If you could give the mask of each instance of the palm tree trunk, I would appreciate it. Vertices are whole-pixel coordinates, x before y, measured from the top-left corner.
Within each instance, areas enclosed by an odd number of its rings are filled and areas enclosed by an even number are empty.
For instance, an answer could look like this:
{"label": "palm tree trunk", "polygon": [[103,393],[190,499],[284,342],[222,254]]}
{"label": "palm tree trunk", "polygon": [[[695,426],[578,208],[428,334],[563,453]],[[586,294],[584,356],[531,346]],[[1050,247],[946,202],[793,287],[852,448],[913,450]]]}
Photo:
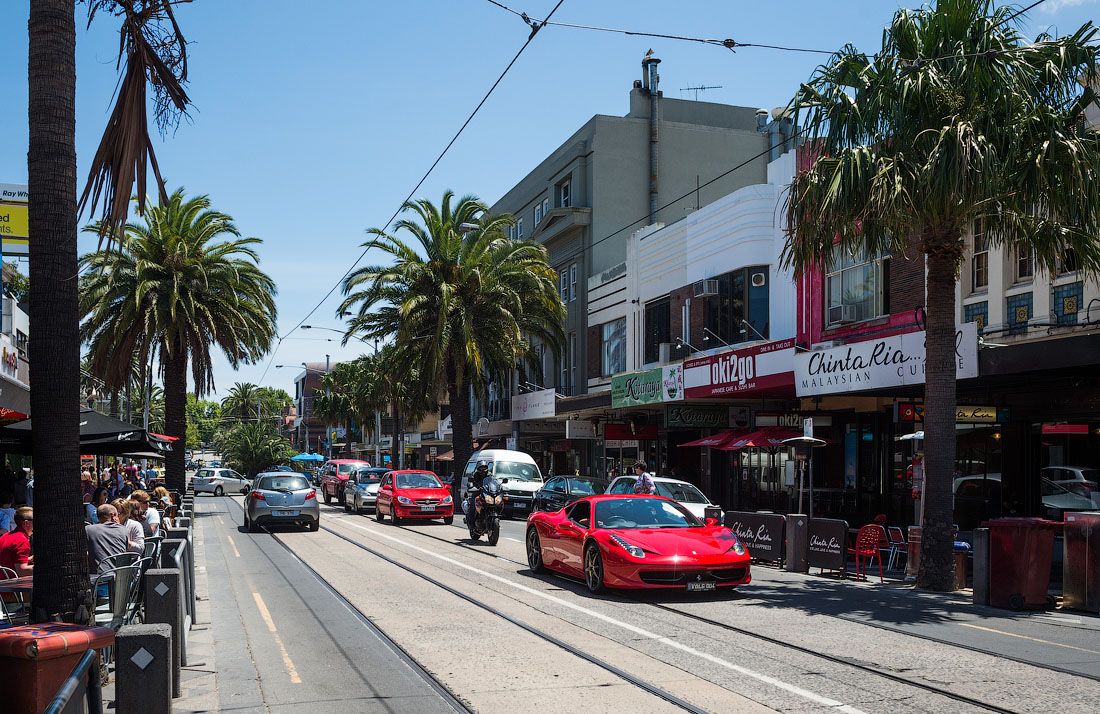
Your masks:
{"label": "palm tree trunk", "polygon": [[391,468],[400,468],[399,455],[401,427],[399,423],[400,416],[396,402],[391,402],[390,408],[391,420]]}
{"label": "palm tree trunk", "polygon": [[448,390],[451,407],[453,468],[454,480],[452,487],[452,494],[456,504],[460,502],[461,495],[459,491],[463,471],[472,453],[472,426],[470,416],[469,389],[465,379],[460,379],[456,367],[451,363],[448,367]]}
{"label": "palm tree trunk", "polygon": [[110,393],[109,408],[109,416],[117,419],[119,415],[119,390],[113,388]]}
{"label": "palm tree trunk", "polygon": [[957,260],[951,255],[930,253],[928,257],[926,302],[927,308],[924,429],[925,433],[925,476],[920,568],[917,577],[918,586],[938,591],[952,590],[954,570],[952,518],[953,512],[952,486],[956,449],[955,421],[956,405],[956,372],[955,283]]}
{"label": "palm tree trunk", "polygon": [[28,170],[30,197],[29,229],[35,238],[30,243],[30,319],[35,328],[35,338],[30,341],[31,383],[30,404],[35,423],[32,435],[36,502],[32,618],[39,622],[57,619],[85,623],[90,617],[90,590],[79,471],[80,344],[78,326],[76,155],[75,150],[75,8],[73,0],[31,0],[29,22],[29,131]]}
{"label": "palm tree trunk", "polygon": [[165,458],[167,488],[182,492],[186,489],[186,478],[184,452],[184,445],[186,433],[187,367],[187,352],[178,346],[173,355],[164,359],[165,430],[168,436],[180,437]]}

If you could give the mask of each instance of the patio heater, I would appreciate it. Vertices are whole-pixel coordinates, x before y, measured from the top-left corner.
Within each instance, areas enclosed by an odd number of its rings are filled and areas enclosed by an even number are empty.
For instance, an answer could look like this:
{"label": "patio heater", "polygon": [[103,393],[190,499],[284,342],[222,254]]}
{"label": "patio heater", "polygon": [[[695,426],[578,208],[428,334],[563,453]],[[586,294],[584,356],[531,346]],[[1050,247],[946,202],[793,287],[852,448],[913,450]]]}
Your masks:
{"label": "patio heater", "polygon": [[[808,435],[783,440],[783,444],[792,447],[794,457],[799,467],[798,498],[798,513],[807,513],[809,518],[813,519],[813,483],[812,450],[825,445],[826,441]],[[808,472],[808,488],[809,494],[808,503],[809,511],[803,511],[803,476],[804,472]],[[812,430],[812,426],[807,431]]]}

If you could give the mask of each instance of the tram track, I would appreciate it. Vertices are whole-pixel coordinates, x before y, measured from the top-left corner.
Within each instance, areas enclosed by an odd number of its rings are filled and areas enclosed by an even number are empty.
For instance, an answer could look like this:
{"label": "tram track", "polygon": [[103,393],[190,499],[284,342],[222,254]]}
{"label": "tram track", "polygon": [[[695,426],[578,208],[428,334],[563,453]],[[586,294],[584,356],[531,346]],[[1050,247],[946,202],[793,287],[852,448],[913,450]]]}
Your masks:
{"label": "tram track", "polygon": [[[889,680],[895,683],[929,692],[976,708],[1001,714],[1022,714],[1017,711],[906,677],[872,665],[845,657],[828,654],[734,625],[659,603],[654,603],[622,593],[616,593],[621,599],[644,605],[726,631],[731,632],[789,650],[851,668]],[[528,563],[503,556],[459,542],[405,526],[397,526],[398,529],[491,558],[527,568]],[[370,549],[338,533],[333,534],[366,550]],[[573,582],[580,581],[555,573],[554,576]],[[843,618],[838,618],[848,622],[861,623]],[[332,530],[323,526],[322,530]],[[399,563],[394,563],[401,567],[406,567]]]}

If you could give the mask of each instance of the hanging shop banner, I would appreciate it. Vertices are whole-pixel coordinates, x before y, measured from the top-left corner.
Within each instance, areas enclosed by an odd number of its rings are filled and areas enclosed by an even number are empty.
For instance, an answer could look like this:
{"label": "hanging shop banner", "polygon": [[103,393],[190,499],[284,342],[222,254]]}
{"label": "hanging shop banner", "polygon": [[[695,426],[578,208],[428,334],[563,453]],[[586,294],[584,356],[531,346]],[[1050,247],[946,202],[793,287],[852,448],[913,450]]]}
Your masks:
{"label": "hanging shop banner", "polygon": [[685,361],[683,365],[684,375],[684,393],[686,398],[707,398],[746,395],[762,392],[791,392],[794,384],[794,339],[786,339],[728,351]]}
{"label": "hanging shop banner", "polygon": [[555,416],[556,394],[554,389],[546,389],[528,393],[515,395],[511,399],[512,409],[512,421],[547,418]]}
{"label": "hanging shop banner", "polygon": [[658,439],[658,427],[654,424],[610,423],[604,423],[604,438],[611,440],[630,440],[634,439],[653,440]]}
{"label": "hanging shop banner", "polygon": [[782,515],[731,511],[725,513],[724,524],[736,533],[738,537],[747,547],[752,558],[756,560],[773,561],[781,561],[783,557],[786,517]]}
{"label": "hanging shop banner", "polygon": [[683,369],[681,364],[674,364],[639,372],[628,373],[612,376],[611,392],[613,408],[618,408],[683,400],[684,393]]}
{"label": "hanging shop banner", "polygon": [[846,543],[848,536],[848,525],[846,521],[837,519],[824,519],[814,518],[809,521],[808,531],[809,543],[807,562],[809,566],[829,570],[841,571],[846,569],[847,554],[846,549]]}
{"label": "hanging shop banner", "polygon": [[730,410],[728,407],[716,405],[679,405],[666,407],[665,423],[668,428],[688,428],[692,429],[705,428],[725,428],[732,426]]}
{"label": "hanging shop banner", "polygon": [[[861,391],[906,385],[923,384],[925,380],[925,331],[918,331],[860,342],[834,348],[800,353],[795,356],[796,393],[798,397]],[[970,322],[957,327],[955,342],[956,378],[961,379],[977,377],[978,373],[976,323]]]}
{"label": "hanging shop banner", "polygon": [[596,430],[594,422],[584,419],[571,419],[565,422],[565,434],[567,439],[596,439]]}

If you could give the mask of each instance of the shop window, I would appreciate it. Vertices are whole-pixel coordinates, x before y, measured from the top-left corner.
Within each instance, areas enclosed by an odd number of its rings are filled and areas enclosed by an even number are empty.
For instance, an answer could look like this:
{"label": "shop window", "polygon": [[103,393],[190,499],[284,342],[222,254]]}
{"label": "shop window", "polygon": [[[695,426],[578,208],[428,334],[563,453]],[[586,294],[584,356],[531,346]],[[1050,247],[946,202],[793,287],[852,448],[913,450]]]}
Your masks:
{"label": "shop window", "polygon": [[988,303],[983,301],[978,303],[969,304],[964,306],[964,322],[975,322],[979,335],[988,323]]}
{"label": "shop window", "polygon": [[1031,292],[1011,296],[1007,298],[1007,322],[1010,333],[1016,333],[1025,332],[1033,313],[1033,297]]}
{"label": "shop window", "polygon": [[1081,281],[1067,284],[1055,286],[1054,291],[1053,310],[1058,324],[1077,324],[1077,312],[1082,309],[1083,285]]}
{"label": "shop window", "polygon": [[601,363],[602,375],[606,377],[626,371],[626,319],[622,318],[603,325],[601,331]]}
{"label": "shop window", "polygon": [[989,248],[988,239],[984,233],[976,233],[973,242],[974,247],[971,262],[971,292],[983,291],[988,288],[989,268]]}
{"label": "shop window", "polygon": [[754,266],[736,270],[716,278],[717,294],[706,297],[705,323],[708,333],[704,333],[703,340],[709,341],[712,332],[722,342],[731,344],[747,341],[767,339],[769,334],[769,266]]}
{"label": "shop window", "polygon": [[853,253],[843,250],[834,258],[832,267],[826,275],[826,321],[829,326],[871,319],[888,313],[888,303],[885,283],[884,256],[869,256],[862,250]]}
{"label": "shop window", "polygon": [[1015,271],[1014,278],[1016,282],[1026,282],[1032,279],[1034,272],[1034,254],[1030,247],[1022,243],[1017,243],[1014,248],[1015,256]]}
{"label": "shop window", "polygon": [[667,298],[649,303],[645,307],[644,323],[645,327],[644,362],[648,364],[660,361],[660,344],[671,342],[670,318],[670,302]]}

